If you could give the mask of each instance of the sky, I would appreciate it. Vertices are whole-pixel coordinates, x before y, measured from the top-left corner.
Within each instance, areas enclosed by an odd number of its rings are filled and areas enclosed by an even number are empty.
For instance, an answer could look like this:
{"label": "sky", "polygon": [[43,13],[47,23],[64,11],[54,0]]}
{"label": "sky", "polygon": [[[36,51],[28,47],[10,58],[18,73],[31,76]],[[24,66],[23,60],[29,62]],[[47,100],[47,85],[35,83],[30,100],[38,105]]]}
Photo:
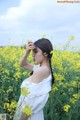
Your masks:
{"label": "sky", "polygon": [[[0,0],[0,46],[4,46],[11,45],[14,43],[14,45],[21,45],[26,44],[26,41],[29,40],[33,41],[33,42],[43,37],[43,35],[46,35],[46,39],[47,38],[52,42],[53,46],[56,45],[59,47],[66,43],[70,36],[74,36],[75,40],[70,43],[71,46],[78,46],[79,49],[80,47],[80,3],[66,3],[68,2],[62,3],[58,3],[57,0],[12,0]],[[80,0],[76,0],[79,1],[80,1]]]}

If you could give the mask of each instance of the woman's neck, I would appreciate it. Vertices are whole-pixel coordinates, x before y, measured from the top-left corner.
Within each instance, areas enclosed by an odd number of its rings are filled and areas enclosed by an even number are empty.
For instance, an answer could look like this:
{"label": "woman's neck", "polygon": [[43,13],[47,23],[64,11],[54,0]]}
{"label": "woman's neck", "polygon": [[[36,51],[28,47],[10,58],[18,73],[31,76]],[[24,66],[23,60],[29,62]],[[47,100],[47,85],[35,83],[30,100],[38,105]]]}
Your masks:
{"label": "woman's neck", "polygon": [[40,62],[40,66],[48,66],[50,68],[49,60],[46,60],[41,63]]}

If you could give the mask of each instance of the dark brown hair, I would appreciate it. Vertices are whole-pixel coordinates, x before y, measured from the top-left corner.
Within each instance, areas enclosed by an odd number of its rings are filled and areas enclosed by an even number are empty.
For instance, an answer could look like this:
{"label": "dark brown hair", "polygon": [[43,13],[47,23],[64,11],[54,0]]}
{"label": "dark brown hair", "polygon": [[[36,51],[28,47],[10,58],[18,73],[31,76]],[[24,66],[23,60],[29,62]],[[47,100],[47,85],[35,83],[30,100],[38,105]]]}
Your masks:
{"label": "dark brown hair", "polygon": [[51,63],[51,58],[52,56],[51,51],[53,51],[53,47],[51,42],[49,42],[51,41],[45,38],[42,38],[34,42],[35,46],[39,47],[42,51],[42,52],[47,54],[48,56],[50,65],[52,77],[52,85],[53,85],[55,78],[54,77],[52,68]]}

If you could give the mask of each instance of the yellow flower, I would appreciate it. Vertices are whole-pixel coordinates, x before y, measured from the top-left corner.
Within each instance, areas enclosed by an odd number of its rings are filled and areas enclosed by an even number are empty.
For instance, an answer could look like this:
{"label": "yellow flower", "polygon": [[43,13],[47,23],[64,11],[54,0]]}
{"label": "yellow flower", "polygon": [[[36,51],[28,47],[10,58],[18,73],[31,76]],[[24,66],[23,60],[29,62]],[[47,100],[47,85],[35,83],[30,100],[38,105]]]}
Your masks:
{"label": "yellow flower", "polygon": [[21,77],[21,73],[20,72],[16,72],[14,75],[14,78],[20,78]]}
{"label": "yellow flower", "polygon": [[60,81],[65,80],[64,76],[63,76],[58,73],[54,73],[54,76],[56,81]]}
{"label": "yellow flower", "polygon": [[17,106],[18,105],[16,101],[12,101],[11,105],[10,103],[10,108],[16,108]]}
{"label": "yellow flower", "polygon": [[11,86],[9,86],[7,92],[6,90],[7,93],[13,91],[13,87]]}
{"label": "yellow flower", "polygon": [[7,69],[5,69],[4,73],[5,71],[5,74],[9,75],[9,70]]}
{"label": "yellow flower", "polygon": [[26,95],[30,94],[30,93],[26,87],[22,87],[24,88],[21,88],[21,93],[22,95]]}
{"label": "yellow flower", "polygon": [[75,81],[71,81],[70,86],[77,87],[77,82]]}
{"label": "yellow flower", "polygon": [[68,112],[70,108],[70,105],[66,104],[66,106],[65,104],[63,108],[65,112]]}
{"label": "yellow flower", "polygon": [[77,100],[73,98],[70,98],[70,102],[74,104]]}
{"label": "yellow flower", "polygon": [[45,38],[46,38],[46,34],[42,34],[42,37]]}
{"label": "yellow flower", "polygon": [[58,89],[55,85],[52,89],[53,92],[57,91]]}
{"label": "yellow flower", "polygon": [[17,102],[16,101],[12,101],[10,105],[9,103],[4,103],[4,109],[7,109],[9,111],[14,111],[14,110],[17,106]]}
{"label": "yellow flower", "polygon": [[24,108],[23,107],[22,112],[29,116],[30,115],[32,114],[32,110],[30,106],[31,105],[26,104]]}
{"label": "yellow flower", "polygon": [[73,96],[75,99],[79,99],[80,98],[80,94],[79,93],[77,94],[73,94]]}
{"label": "yellow flower", "polygon": [[9,108],[9,103],[4,103],[4,109],[5,109]]}

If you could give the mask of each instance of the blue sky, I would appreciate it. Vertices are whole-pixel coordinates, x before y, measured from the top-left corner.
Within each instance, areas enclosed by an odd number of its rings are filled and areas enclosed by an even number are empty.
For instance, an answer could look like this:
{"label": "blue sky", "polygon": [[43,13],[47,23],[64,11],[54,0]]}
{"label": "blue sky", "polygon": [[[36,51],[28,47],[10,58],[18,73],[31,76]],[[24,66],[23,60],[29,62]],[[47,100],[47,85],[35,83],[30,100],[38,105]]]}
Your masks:
{"label": "blue sky", "polygon": [[16,45],[20,45],[25,44],[27,39],[32,40],[33,42],[42,37],[43,34],[46,34],[46,37],[52,41],[53,45],[55,45],[62,46],[60,45],[65,44],[69,37],[70,36],[75,36],[75,40],[71,42],[71,46],[77,46],[80,48],[80,8],[80,3],[57,3],[57,0],[12,0],[14,1],[8,0],[0,0],[0,46],[5,45],[11,45],[13,42],[15,46]]}

